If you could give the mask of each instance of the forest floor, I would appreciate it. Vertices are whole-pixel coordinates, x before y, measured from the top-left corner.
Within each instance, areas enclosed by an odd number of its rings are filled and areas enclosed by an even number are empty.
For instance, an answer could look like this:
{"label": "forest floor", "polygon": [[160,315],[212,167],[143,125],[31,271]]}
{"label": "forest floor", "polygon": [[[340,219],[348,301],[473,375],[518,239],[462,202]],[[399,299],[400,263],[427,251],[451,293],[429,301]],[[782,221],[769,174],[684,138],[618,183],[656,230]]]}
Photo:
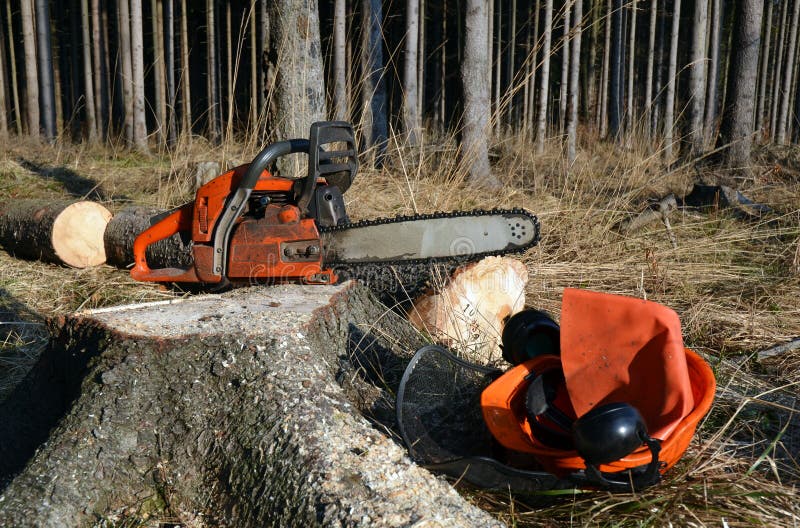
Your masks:
{"label": "forest floor", "polygon": [[[465,186],[452,141],[432,141],[418,150],[391,148],[383,170],[362,169],[345,198],[352,219],[444,210],[522,206],[538,214],[542,225],[542,242],[521,257],[529,269],[526,304],[559,315],[562,289],[571,286],[642,297],[673,307],[681,318],[686,345],[704,355],[716,370],[720,387],[730,388],[731,398],[719,398],[682,461],[655,488],[636,494],[583,493],[553,496],[511,496],[461,488],[464,495],[512,526],[591,525],[800,526],[800,427],[791,407],[800,383],[800,350],[759,363],[756,352],[800,336],[800,148],[757,148],[751,178],[735,181],[738,189],[755,201],[769,206],[774,211],[760,219],[743,220],[724,208],[680,209],[670,217],[677,247],[673,247],[663,223],[655,223],[641,231],[623,237],[612,228],[619,221],[643,209],[648,200],[672,192],[682,197],[696,181],[714,182],[721,174],[686,166],[667,170],[657,155],[640,146],[624,148],[597,141],[584,146],[570,171],[558,144],[550,145],[543,155],[536,155],[530,142],[515,137],[492,145],[493,169],[506,186],[498,191],[479,191]],[[211,146],[199,138],[169,154],[138,155],[122,149],[26,143],[23,139],[6,143],[0,152],[0,200],[34,197],[60,199],[85,196],[104,202],[113,212],[133,203],[168,208],[190,200],[193,190],[192,166],[198,161],[248,160],[254,148],[241,145]],[[0,312],[30,319],[114,304],[158,300],[183,294],[157,286],[133,282],[125,271],[104,266],[80,270],[15,259],[0,250]]]}

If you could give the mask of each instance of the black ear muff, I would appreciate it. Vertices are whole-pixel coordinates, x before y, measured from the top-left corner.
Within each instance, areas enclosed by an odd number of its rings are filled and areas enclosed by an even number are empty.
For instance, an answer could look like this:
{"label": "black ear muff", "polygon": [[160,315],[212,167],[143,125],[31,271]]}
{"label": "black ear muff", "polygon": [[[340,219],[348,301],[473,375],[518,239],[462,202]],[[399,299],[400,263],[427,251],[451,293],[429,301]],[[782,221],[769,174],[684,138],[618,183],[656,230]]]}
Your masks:
{"label": "black ear muff", "polygon": [[559,325],[545,312],[532,309],[526,309],[512,316],[505,325],[502,334],[502,349],[504,359],[513,365],[517,365],[542,354],[560,355],[560,332]]}
{"label": "black ear muff", "polygon": [[[605,486],[630,487],[632,482],[634,488],[638,489],[658,481],[660,464],[658,457],[660,450],[660,441],[649,436],[644,420],[636,408],[626,403],[610,403],[596,407],[575,421],[572,427],[575,448],[586,462],[586,474],[592,482]],[[625,457],[646,444],[652,453],[651,462],[632,479],[625,470],[621,479],[614,474],[602,474],[597,467],[601,464],[607,464]]]}
{"label": "black ear muff", "polygon": [[565,385],[563,373],[559,367],[540,373],[532,372],[529,376],[530,382],[526,391],[525,408],[531,432],[535,438],[543,444],[551,447],[568,448],[572,447],[572,428],[573,420],[554,404],[559,392]]}

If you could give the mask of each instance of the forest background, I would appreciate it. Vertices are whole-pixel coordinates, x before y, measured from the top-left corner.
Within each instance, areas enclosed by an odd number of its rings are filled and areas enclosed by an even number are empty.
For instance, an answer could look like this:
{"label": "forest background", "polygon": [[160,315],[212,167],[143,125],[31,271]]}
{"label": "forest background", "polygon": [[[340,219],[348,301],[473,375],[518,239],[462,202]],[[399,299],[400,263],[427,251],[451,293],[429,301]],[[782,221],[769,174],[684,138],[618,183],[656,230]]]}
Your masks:
{"label": "forest background", "polygon": [[[684,459],[661,486],[640,494],[520,497],[458,489],[511,525],[598,524],[780,526],[797,524],[800,433],[793,409],[800,380],[800,358],[792,353],[762,359],[758,352],[800,336],[800,36],[800,0],[532,0],[387,1],[363,0],[188,1],[184,0],[3,0],[0,15],[0,199],[55,199],[90,197],[116,211],[133,203],[163,209],[191,200],[198,164],[212,160],[222,167],[249,161],[270,140],[307,136],[312,120],[345,119],[354,123],[362,151],[362,171],[345,197],[352,219],[440,210],[523,206],[539,214],[544,229],[541,244],[521,257],[532,276],[526,292],[528,304],[559,315],[562,288],[576,286],[648,298],[672,306],[681,316],[685,342],[713,364],[721,388],[714,407]],[[79,309],[173,297],[182,293],[133,282],[124,272],[106,267],[78,270],[16,259],[0,252],[0,311],[8,318],[38,319]],[[701,208],[687,206],[637,231],[621,232],[619,226],[670,193],[682,204],[696,184],[736,189],[767,209],[731,204],[718,192]]]}

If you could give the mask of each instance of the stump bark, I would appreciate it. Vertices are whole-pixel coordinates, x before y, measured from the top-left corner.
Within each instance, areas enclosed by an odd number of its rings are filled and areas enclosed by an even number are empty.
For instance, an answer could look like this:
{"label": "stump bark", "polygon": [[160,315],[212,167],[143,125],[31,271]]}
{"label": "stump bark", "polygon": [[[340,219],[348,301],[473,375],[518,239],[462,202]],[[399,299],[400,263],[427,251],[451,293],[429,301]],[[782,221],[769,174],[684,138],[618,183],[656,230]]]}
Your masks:
{"label": "stump bark", "polygon": [[[138,235],[151,226],[151,219],[165,211],[143,207],[131,207],[121,211],[115,215],[107,225],[103,240],[108,265],[125,268],[134,262],[133,251],[133,243]],[[147,258],[149,265],[153,268],[166,268],[170,267],[185,268],[192,264],[191,241],[182,239],[180,235],[176,234],[168,238],[151,245],[147,250]]]}
{"label": "stump bark", "polygon": [[[392,383],[420,341],[418,336],[403,319],[379,304],[365,288],[351,282],[340,286],[286,286],[240,289],[221,295],[96,311],[62,318],[55,346],[43,356],[24,383],[0,409],[0,476],[8,481],[0,487],[0,526],[70,526],[167,520],[193,526],[495,526],[501,523],[459,497],[450,485],[412,463],[401,446],[381,432],[379,414],[366,412],[380,403],[366,394],[389,393],[380,383]],[[368,367],[380,358],[382,368]]]}
{"label": "stump bark", "polygon": [[111,213],[104,207],[97,203],[84,201],[74,202],[47,202],[39,200],[10,201],[0,204],[0,244],[10,253],[19,257],[58,263],[80,268],[102,264],[106,258],[103,242],[103,236],[106,226],[111,218]]}

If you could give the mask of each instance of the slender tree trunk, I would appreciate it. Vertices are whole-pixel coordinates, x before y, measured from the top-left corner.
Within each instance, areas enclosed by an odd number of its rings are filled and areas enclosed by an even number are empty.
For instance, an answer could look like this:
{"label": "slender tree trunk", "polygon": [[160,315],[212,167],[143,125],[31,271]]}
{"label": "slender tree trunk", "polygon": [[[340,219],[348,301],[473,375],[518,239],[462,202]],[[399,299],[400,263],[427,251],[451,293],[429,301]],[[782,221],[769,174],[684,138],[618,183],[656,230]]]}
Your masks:
{"label": "slender tree trunk", "polygon": [[546,131],[550,62],[552,26],[553,0],[545,0],[544,37],[542,52],[542,70],[540,79],[539,106],[537,120],[537,126],[536,149],[537,153],[542,153],[544,149],[544,144]]}
{"label": "slender tree trunk", "polygon": [[405,44],[403,85],[403,117],[404,129],[407,135],[409,144],[415,146],[418,142],[419,126],[419,117],[417,113],[417,104],[418,90],[416,72],[417,66],[419,23],[419,5],[418,0],[407,0]]}
{"label": "slender tree trunk", "polygon": [[612,6],[611,21],[612,27],[609,74],[610,79],[609,100],[608,104],[609,134],[614,140],[620,140],[620,135],[622,104],[621,95],[622,71],[623,23],[622,0],[612,0]]}
{"label": "slender tree trunk", "polygon": [[40,98],[43,130],[48,141],[54,141],[57,133],[56,123],[53,65],[51,48],[49,2],[48,0],[36,0],[36,22],[39,66]]}
{"label": "slender tree trunk", "polygon": [[118,4],[119,23],[118,28],[120,43],[119,49],[122,56],[122,77],[124,109],[124,135],[129,146],[133,146],[135,141],[134,126],[134,115],[133,104],[134,94],[132,64],[129,0],[121,0]]}
{"label": "slender tree trunk", "polygon": [[285,139],[308,136],[311,123],[326,118],[325,93],[321,52],[318,15],[315,3],[307,0],[276,0],[269,4],[269,15],[271,26],[270,55],[276,57],[275,70],[275,115],[273,121],[276,125],[277,139]]}
{"label": "slender tree trunk", "polygon": [[191,141],[192,125],[191,90],[190,83],[189,57],[187,19],[188,15],[187,10],[186,0],[181,0],[181,70],[180,83],[182,95],[182,123],[181,127],[183,135],[187,136]]}
{"label": "slender tree trunk", "polygon": [[495,26],[497,38],[495,48],[495,63],[494,68],[495,72],[494,93],[494,114],[495,136],[500,137],[503,111],[500,97],[501,89],[502,51],[502,0],[498,0],[496,11],[496,22]]}
{"label": "slender tree trunk", "polygon": [[610,95],[609,90],[610,62],[611,37],[613,5],[611,0],[607,0],[606,5],[606,14],[604,18],[604,36],[603,59],[601,77],[600,104],[599,121],[600,138],[605,138],[608,132],[608,104]]}
{"label": "slender tree trunk", "polygon": [[511,129],[514,125],[514,95],[517,89],[515,76],[516,70],[515,58],[516,42],[517,8],[517,0],[511,0],[510,7],[510,22],[508,28],[508,50],[507,75],[507,85],[505,98],[507,102],[506,117],[506,128]]}
{"label": "slender tree trunk", "polygon": [[5,77],[5,46],[4,29],[0,23],[0,139],[6,139],[8,136],[8,128],[6,104],[6,87],[7,85]]}
{"label": "slender tree trunk", "polygon": [[425,84],[424,74],[426,57],[425,56],[425,19],[426,5],[425,0],[419,0],[419,37],[417,67],[417,83],[418,89],[417,112],[421,123],[424,117],[424,106]]}
{"label": "slender tree trunk", "polygon": [[536,88],[537,72],[539,65],[538,60],[539,42],[540,4],[540,0],[536,0],[534,8],[533,29],[533,35],[531,47],[530,58],[531,73],[529,81],[529,91],[528,100],[529,108],[527,128],[530,132],[532,138],[534,129],[534,117],[536,114]]}
{"label": "slender tree trunk", "polygon": [[27,118],[28,134],[34,137],[39,137],[40,132],[39,97],[39,89],[36,54],[35,37],[32,7],[32,0],[20,0],[23,38],[25,73],[26,112]]}
{"label": "slender tree trunk", "polygon": [[231,141],[232,131],[235,98],[233,93],[234,89],[233,68],[233,39],[231,19],[231,7],[230,2],[225,2],[225,22],[226,64],[226,84],[227,88],[226,93],[227,102],[226,135],[226,141]]}
{"label": "slender tree trunk", "polygon": [[631,25],[629,43],[628,81],[627,98],[626,124],[628,141],[630,141],[634,133],[635,113],[633,93],[634,91],[635,67],[635,57],[637,14],[637,4],[636,0],[632,0],[631,13]]}
{"label": "slender tree trunk", "polygon": [[133,83],[134,141],[136,148],[141,151],[147,151],[147,133],[145,107],[144,82],[143,33],[141,0],[131,0],[131,42]]}
{"label": "slender tree trunk", "polygon": [[334,89],[333,93],[334,115],[337,120],[346,120],[348,115],[346,88],[346,0],[335,0],[334,7],[334,64],[333,68],[334,72]]}
{"label": "slender tree trunk", "polygon": [[787,136],[788,115],[792,90],[791,91],[794,70],[797,60],[795,53],[795,49],[797,40],[798,24],[800,21],[800,0],[794,0],[794,5],[790,27],[789,45],[786,49],[787,57],[785,63],[785,72],[783,78],[782,96],[781,101],[776,132],[776,140],[778,144],[786,144]]}
{"label": "slender tree trunk", "polygon": [[259,96],[258,103],[259,112],[265,112],[266,97],[265,93],[268,81],[267,82],[266,69],[264,66],[265,61],[263,61],[265,49],[268,47],[269,23],[267,11],[267,0],[258,0],[260,18],[258,26],[259,33],[258,40],[259,74],[259,88],[258,92]]}
{"label": "slender tree trunk", "polygon": [[671,26],[671,33],[669,63],[667,75],[666,97],[664,121],[664,154],[668,164],[671,160],[673,155],[674,110],[675,98],[675,88],[677,80],[677,52],[679,37],[679,28],[681,0],[675,0]]}
{"label": "slender tree trunk", "polygon": [[776,134],[776,130],[778,119],[778,112],[780,100],[781,78],[783,67],[783,56],[785,55],[786,39],[787,34],[786,27],[787,17],[790,5],[788,0],[783,0],[781,4],[781,17],[780,28],[776,43],[776,63],[774,68],[772,88],[772,97],[770,117],[770,137],[774,142]]}
{"label": "slender tree trunk", "polygon": [[588,99],[587,114],[586,118],[587,122],[592,122],[597,120],[599,106],[598,103],[598,96],[596,59],[597,53],[599,34],[599,15],[601,3],[599,0],[590,0],[590,33],[589,56],[587,64],[587,76],[588,88],[587,93]]}
{"label": "slender tree trunk", "polygon": [[260,56],[258,52],[260,46],[257,40],[257,21],[258,19],[256,7],[256,0],[251,0],[250,5],[250,46],[251,70],[250,74],[251,78],[250,95],[250,120],[249,131],[255,132],[257,130],[258,114],[261,98],[258,87],[259,78],[258,57]]}
{"label": "slender tree trunk", "polygon": [[13,28],[12,21],[11,2],[6,2],[6,9],[8,29],[8,36],[9,58],[11,74],[11,86],[12,98],[14,109],[14,115],[16,130],[18,135],[22,135],[23,131],[23,126],[21,114],[21,106],[18,87],[16,60],[15,45],[13,38]]}
{"label": "slender tree trunk", "polygon": [[154,109],[156,118],[156,126],[157,142],[160,147],[166,143],[166,95],[164,77],[165,77],[163,35],[163,9],[160,0],[151,0],[151,14],[154,62],[153,66],[155,105]]}
{"label": "slender tree trunk", "polygon": [[728,75],[728,86],[718,147],[725,147],[724,160],[728,166],[747,169],[750,162],[750,153],[754,128],[754,105],[755,101],[763,4],[762,0],[739,0],[736,6],[733,27],[734,34],[731,60]]}
{"label": "slender tree trunk", "polygon": [[723,19],[722,6],[722,0],[712,0],[712,13],[710,18],[709,61],[705,115],[705,140],[706,144],[714,144],[717,117],[720,56],[721,26],[721,20]]}
{"label": "slender tree trunk", "polygon": [[175,110],[176,100],[175,69],[174,23],[174,7],[173,0],[163,0],[164,39],[165,47],[166,94],[167,106],[167,125],[168,145],[173,146],[177,140],[177,127]]}
{"label": "slender tree trunk", "polygon": [[108,88],[107,83],[108,73],[105,64],[105,56],[107,52],[104,36],[102,18],[100,12],[100,4],[99,0],[92,0],[91,4],[93,64],[94,64],[95,114],[98,135],[105,139],[108,120]]}
{"label": "slender tree trunk", "polygon": [[[659,137],[659,132],[660,118],[663,114],[662,110],[664,98],[663,88],[664,66],[666,23],[666,17],[663,13],[658,19],[657,24],[657,61],[655,67],[655,82],[653,107],[649,124],[651,130],[650,134],[651,138]],[[659,0],[654,0],[657,4]]]}
{"label": "slender tree trunk", "polygon": [[218,69],[217,65],[215,27],[215,0],[206,0],[207,54],[207,67],[208,121],[209,134],[212,141],[217,144],[220,140],[220,129],[218,117],[219,113],[217,83],[217,73]]}
{"label": "slender tree trunk", "polygon": [[645,99],[645,134],[648,140],[650,139],[651,129],[652,115],[654,104],[652,94],[654,71],[657,14],[658,0],[651,0],[649,26],[648,55],[646,74]]}
{"label": "slender tree trunk", "polygon": [[466,29],[463,60],[461,67],[461,72],[464,94],[464,108],[461,147],[461,153],[468,168],[470,184],[481,187],[500,187],[499,181],[491,174],[488,160],[487,131],[489,126],[490,102],[487,70],[490,70],[490,60],[486,44],[488,29],[488,0],[467,0],[465,24]]}
{"label": "slender tree trunk", "polygon": [[582,8],[583,0],[575,0],[574,27],[574,34],[572,38],[572,50],[571,67],[569,85],[570,96],[569,103],[569,114],[567,127],[568,157],[568,162],[571,166],[576,157],[577,130],[578,118],[578,108],[580,84],[579,81],[581,41],[583,10]]}
{"label": "slender tree trunk", "polygon": [[570,38],[571,8],[575,0],[567,0],[564,7],[562,41],[562,53],[561,74],[559,104],[559,134],[563,136],[565,130],[568,90],[569,59],[570,51]]}
{"label": "slender tree trunk", "polygon": [[708,8],[707,0],[695,0],[693,23],[691,60],[690,65],[688,123],[687,139],[690,150],[689,156],[696,156],[704,153],[704,136],[703,125],[706,78],[706,35]]}
{"label": "slender tree trunk", "polygon": [[83,53],[84,91],[85,99],[84,104],[86,115],[86,126],[88,134],[88,139],[90,143],[96,142],[98,137],[96,121],[95,104],[95,99],[93,86],[92,73],[98,69],[93,65],[91,52],[92,44],[90,38],[90,21],[88,0],[81,0],[82,32],[83,41],[82,46]]}
{"label": "slender tree trunk", "polygon": [[756,103],[756,123],[755,125],[756,131],[762,132],[765,126],[764,119],[765,109],[767,105],[766,99],[770,54],[770,49],[772,30],[772,23],[773,1],[767,1],[767,10],[763,33],[763,51],[760,58],[759,93]]}
{"label": "slender tree trunk", "polygon": [[386,82],[384,76],[382,24],[383,18],[381,0],[362,0],[362,71],[364,85],[362,90],[365,137],[366,145],[376,147],[375,166],[381,166],[388,139]]}

